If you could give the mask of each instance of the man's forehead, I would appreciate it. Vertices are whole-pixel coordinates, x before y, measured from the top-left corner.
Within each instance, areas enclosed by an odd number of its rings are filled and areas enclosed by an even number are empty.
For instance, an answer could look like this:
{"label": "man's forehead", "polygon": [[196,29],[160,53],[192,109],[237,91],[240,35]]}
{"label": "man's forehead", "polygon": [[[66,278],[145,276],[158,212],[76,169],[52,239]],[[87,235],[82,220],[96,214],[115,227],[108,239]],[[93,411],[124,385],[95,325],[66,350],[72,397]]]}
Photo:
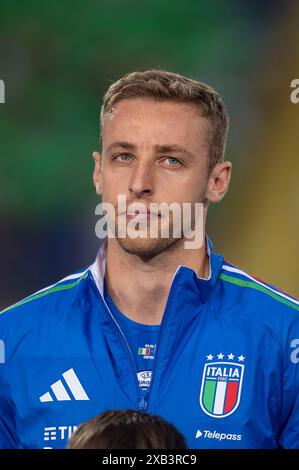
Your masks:
{"label": "man's forehead", "polygon": [[156,100],[149,98],[136,97],[138,98],[128,98],[122,99],[115,103],[116,104],[104,113],[104,118],[110,121],[114,119],[118,116],[127,115],[132,113],[133,116],[139,113],[145,108],[151,108],[151,111],[155,113],[164,112],[166,113],[171,112],[171,109],[176,108],[181,112],[188,113],[194,117],[201,118],[203,117],[201,112],[199,108],[193,103],[178,102],[167,100]]}
{"label": "man's forehead", "polygon": [[[192,147],[198,146],[198,139],[203,140],[201,144],[205,143],[205,136],[207,123],[207,119],[202,117],[198,112],[193,110],[194,105],[190,106],[184,103],[175,103],[167,101],[155,102],[152,100],[136,99],[126,99],[120,101],[113,106],[109,112],[105,114],[105,122],[103,122],[102,136],[104,145],[106,151],[116,142],[128,142],[132,143],[137,142],[138,146],[153,147],[162,146],[169,143],[187,148],[194,154]],[[181,112],[173,111],[173,106],[180,107],[179,111],[183,111],[183,105],[189,116],[185,113]],[[129,145],[118,145],[118,147],[125,148],[129,150]],[[149,104],[151,109],[145,107]],[[132,145],[130,150],[134,150]],[[160,107],[166,105],[163,109]]]}
{"label": "man's forehead", "polygon": [[104,116],[104,120],[111,121],[116,117],[117,113],[117,107],[115,106],[110,109],[112,110],[107,111]]}

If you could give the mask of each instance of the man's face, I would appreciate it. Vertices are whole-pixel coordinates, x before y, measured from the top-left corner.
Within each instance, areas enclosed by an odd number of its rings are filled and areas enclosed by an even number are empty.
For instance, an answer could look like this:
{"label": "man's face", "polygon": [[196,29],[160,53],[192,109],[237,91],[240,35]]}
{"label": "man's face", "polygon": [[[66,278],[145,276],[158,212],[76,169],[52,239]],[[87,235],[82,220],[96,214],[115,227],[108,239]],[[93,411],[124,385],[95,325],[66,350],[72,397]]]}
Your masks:
{"label": "man's face", "polygon": [[[144,204],[148,210],[151,203],[187,203],[203,202],[207,189],[208,149],[207,143],[208,121],[202,117],[193,105],[169,102],[157,102],[147,99],[126,99],[117,103],[112,113],[106,117],[103,124],[102,147],[102,156],[96,164],[95,172],[103,202],[110,203],[117,209],[119,193],[126,196],[127,205],[138,202]],[[128,238],[117,238],[119,244],[126,252],[142,256],[153,256],[183,240],[171,236],[167,238],[151,238],[147,230],[147,237]],[[167,223],[173,225],[172,211]],[[127,214],[123,214],[128,224],[131,219]],[[160,224],[164,223],[160,216]],[[173,231],[170,226],[170,236]]]}

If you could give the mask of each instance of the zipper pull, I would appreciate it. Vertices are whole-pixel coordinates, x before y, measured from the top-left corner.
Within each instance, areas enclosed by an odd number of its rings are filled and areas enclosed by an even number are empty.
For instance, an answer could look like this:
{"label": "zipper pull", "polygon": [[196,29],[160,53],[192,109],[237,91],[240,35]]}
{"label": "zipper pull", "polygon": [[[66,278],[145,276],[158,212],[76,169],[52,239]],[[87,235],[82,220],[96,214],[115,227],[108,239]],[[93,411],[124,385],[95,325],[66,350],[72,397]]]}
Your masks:
{"label": "zipper pull", "polygon": [[140,401],[139,404],[140,410],[146,410],[147,404],[147,400],[146,402],[145,396],[142,396]]}

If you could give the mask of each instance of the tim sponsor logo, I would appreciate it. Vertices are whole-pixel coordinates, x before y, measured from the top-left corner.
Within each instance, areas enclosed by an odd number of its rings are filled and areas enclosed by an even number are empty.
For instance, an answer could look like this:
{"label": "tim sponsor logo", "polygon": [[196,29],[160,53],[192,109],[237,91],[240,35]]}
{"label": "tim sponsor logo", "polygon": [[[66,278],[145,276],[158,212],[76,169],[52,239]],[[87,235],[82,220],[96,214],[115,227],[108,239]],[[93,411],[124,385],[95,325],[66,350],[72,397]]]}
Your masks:
{"label": "tim sponsor logo", "polygon": [[49,445],[49,441],[63,441],[67,442],[70,438],[73,433],[77,430],[78,426],[62,425],[61,426],[57,426],[45,427],[44,430],[44,449],[51,449],[53,448]]}

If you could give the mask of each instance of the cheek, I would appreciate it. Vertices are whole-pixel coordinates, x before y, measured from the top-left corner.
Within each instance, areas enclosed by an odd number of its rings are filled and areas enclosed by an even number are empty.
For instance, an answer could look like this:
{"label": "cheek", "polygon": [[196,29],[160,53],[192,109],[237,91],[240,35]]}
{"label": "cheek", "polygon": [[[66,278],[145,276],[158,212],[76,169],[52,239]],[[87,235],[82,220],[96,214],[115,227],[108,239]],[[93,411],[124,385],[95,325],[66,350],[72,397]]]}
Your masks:
{"label": "cheek", "polygon": [[188,175],[188,179],[187,177],[180,181],[177,181],[175,188],[172,188],[170,193],[174,200],[176,200],[179,202],[201,202],[203,197],[206,193],[207,187],[207,180],[197,173],[195,171],[192,175]]}
{"label": "cheek", "polygon": [[117,202],[119,194],[127,194],[125,180],[123,176],[119,175],[112,174],[108,171],[102,171],[101,177],[102,197],[105,202],[111,202],[113,205]]}

